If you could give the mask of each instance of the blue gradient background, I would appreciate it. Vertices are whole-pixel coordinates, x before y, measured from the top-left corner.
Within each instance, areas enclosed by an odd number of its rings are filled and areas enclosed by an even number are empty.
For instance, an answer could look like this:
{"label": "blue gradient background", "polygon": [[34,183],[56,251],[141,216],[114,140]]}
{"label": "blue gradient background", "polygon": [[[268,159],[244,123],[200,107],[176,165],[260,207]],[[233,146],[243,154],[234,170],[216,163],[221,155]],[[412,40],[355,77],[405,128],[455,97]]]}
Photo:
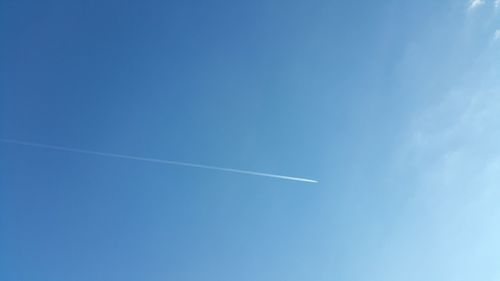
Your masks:
{"label": "blue gradient background", "polygon": [[308,184],[205,170],[145,163],[0,143],[0,281],[131,280],[484,280],[496,280],[500,276],[499,177],[500,151],[494,143],[500,142],[499,114],[499,45],[493,34],[500,26],[493,0],[473,7],[464,1],[50,1],[1,0],[0,5],[0,137],[75,148],[244,169],[318,179],[320,184]]}

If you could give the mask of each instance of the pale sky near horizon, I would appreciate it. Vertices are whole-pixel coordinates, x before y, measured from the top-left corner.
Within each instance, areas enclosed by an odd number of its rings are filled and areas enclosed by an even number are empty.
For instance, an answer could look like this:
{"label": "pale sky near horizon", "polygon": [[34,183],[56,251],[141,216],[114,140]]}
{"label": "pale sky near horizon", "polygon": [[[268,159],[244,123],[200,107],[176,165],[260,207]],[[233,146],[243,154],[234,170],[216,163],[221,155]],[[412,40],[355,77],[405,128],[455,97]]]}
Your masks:
{"label": "pale sky near horizon", "polygon": [[500,2],[496,0],[352,1],[300,0],[212,1],[118,1],[0,0],[0,138],[106,153],[176,161],[315,179],[317,184],[111,158],[0,142],[0,281],[215,280],[266,280],[496,281],[500,278]]}

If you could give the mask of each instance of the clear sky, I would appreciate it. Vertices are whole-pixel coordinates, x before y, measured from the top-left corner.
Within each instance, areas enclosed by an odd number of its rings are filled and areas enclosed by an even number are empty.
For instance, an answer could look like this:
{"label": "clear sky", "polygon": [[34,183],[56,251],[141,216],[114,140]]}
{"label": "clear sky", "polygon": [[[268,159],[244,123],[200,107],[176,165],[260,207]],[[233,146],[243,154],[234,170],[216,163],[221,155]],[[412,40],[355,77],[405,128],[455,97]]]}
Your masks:
{"label": "clear sky", "polygon": [[174,280],[178,281],[271,280],[421,281],[500,280],[500,4],[499,0],[341,1],[258,0],[254,1],[152,1],[58,1],[0,0],[0,138],[97,151],[244,169],[320,180],[315,184],[111,158],[4,143],[0,143],[0,281],[45,281]]}

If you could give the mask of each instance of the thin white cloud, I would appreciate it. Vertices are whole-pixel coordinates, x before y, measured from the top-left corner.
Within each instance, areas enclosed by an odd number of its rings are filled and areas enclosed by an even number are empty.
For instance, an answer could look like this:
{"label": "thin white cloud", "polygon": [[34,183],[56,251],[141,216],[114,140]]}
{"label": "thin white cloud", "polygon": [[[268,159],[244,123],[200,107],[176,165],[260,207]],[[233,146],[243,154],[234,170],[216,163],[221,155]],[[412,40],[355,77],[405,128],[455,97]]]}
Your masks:
{"label": "thin white cloud", "polygon": [[485,1],[483,0],[470,0],[469,9],[470,10],[474,9],[485,4]]}
{"label": "thin white cloud", "polygon": [[[402,152],[402,159],[397,162],[405,165],[418,182],[419,189],[415,193],[415,204],[424,212],[427,207],[428,215],[436,219],[439,225],[445,224],[452,217],[463,210],[477,211],[478,216],[485,221],[481,227],[488,228],[489,218],[479,214],[487,209],[500,217],[500,207],[491,199],[500,197],[500,148],[497,143],[500,138],[500,93],[498,54],[495,49],[491,46],[482,51],[482,55],[478,57],[475,65],[465,73],[448,94],[444,94],[442,100],[415,115],[415,119],[409,127],[410,134]],[[495,32],[495,36],[500,40],[500,29]],[[500,228],[495,228],[495,233],[500,234]],[[500,250],[500,243],[496,244]],[[458,215],[457,220],[462,219]]]}
{"label": "thin white cloud", "polygon": [[494,40],[500,40],[500,29],[497,29],[494,34]]}
{"label": "thin white cloud", "polygon": [[[443,92],[437,91],[433,94],[434,100],[413,114],[413,121],[408,123],[408,135],[402,139],[398,154],[395,158],[393,179],[401,178],[402,186],[411,191],[405,204],[406,210],[400,211],[401,217],[382,250],[377,258],[380,265],[395,264],[398,270],[382,270],[381,279],[399,279],[410,272],[416,280],[429,280],[439,272],[443,279],[486,280],[500,280],[498,266],[490,261],[500,259],[500,228],[496,222],[500,216],[500,206],[497,201],[500,196],[500,147],[498,143],[500,136],[500,85],[498,79],[500,71],[498,48],[489,44],[491,38],[482,38],[482,48],[462,49],[458,54],[473,51],[474,55],[461,57],[456,55],[468,67],[461,69],[442,68],[444,73],[457,71],[461,75],[453,75],[453,84]],[[495,29],[489,23],[482,25],[481,36],[486,30],[489,37]],[[415,262],[426,259],[426,263],[415,270]],[[471,7],[476,8],[484,1],[470,1]],[[488,0],[486,4],[494,5],[494,0]],[[420,65],[417,61],[411,67],[415,68]],[[427,76],[424,81],[433,79]],[[470,26],[471,31],[477,31]]]}
{"label": "thin white cloud", "polygon": [[495,0],[495,8],[500,8],[500,0]]}
{"label": "thin white cloud", "polygon": [[[478,274],[484,274],[483,280],[491,280],[499,272],[496,265],[488,265],[488,259],[500,259],[500,228],[495,223],[500,216],[500,207],[498,203],[500,196],[500,148],[497,143],[500,137],[500,84],[497,79],[499,72],[495,47],[484,51],[475,65],[462,76],[448,94],[443,94],[442,100],[415,114],[413,123],[408,127],[410,134],[404,146],[402,159],[397,161],[408,186],[415,184],[413,196],[406,204],[409,210],[407,218],[408,223],[397,232],[389,243],[393,244],[394,252],[389,252],[388,256],[396,261],[407,257],[410,251],[415,261],[428,256],[428,251],[419,249],[428,246],[434,253],[430,258],[435,260],[430,262],[451,280],[457,277],[474,280]],[[414,246],[401,250],[411,239]],[[478,262],[468,269],[471,260]],[[405,263],[400,266],[413,266],[412,262]],[[435,268],[431,266],[427,271]]]}

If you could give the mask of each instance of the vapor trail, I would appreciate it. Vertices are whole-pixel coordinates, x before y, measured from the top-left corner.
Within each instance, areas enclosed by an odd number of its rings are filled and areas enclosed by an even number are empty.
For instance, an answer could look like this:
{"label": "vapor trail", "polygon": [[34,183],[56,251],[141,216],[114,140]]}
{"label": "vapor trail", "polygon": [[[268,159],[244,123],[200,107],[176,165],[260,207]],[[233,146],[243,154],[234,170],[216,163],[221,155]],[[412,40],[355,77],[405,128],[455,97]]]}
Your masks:
{"label": "vapor trail", "polygon": [[132,160],[156,163],[197,168],[214,170],[235,173],[257,176],[287,180],[311,183],[318,183],[318,181],[304,178],[281,175],[252,171],[229,168],[207,165],[175,161],[141,157],[120,154],[101,152],[72,148],[68,147],[44,144],[8,139],[0,139],[0,142],[21,145],[56,150],[76,153],[109,157]]}

